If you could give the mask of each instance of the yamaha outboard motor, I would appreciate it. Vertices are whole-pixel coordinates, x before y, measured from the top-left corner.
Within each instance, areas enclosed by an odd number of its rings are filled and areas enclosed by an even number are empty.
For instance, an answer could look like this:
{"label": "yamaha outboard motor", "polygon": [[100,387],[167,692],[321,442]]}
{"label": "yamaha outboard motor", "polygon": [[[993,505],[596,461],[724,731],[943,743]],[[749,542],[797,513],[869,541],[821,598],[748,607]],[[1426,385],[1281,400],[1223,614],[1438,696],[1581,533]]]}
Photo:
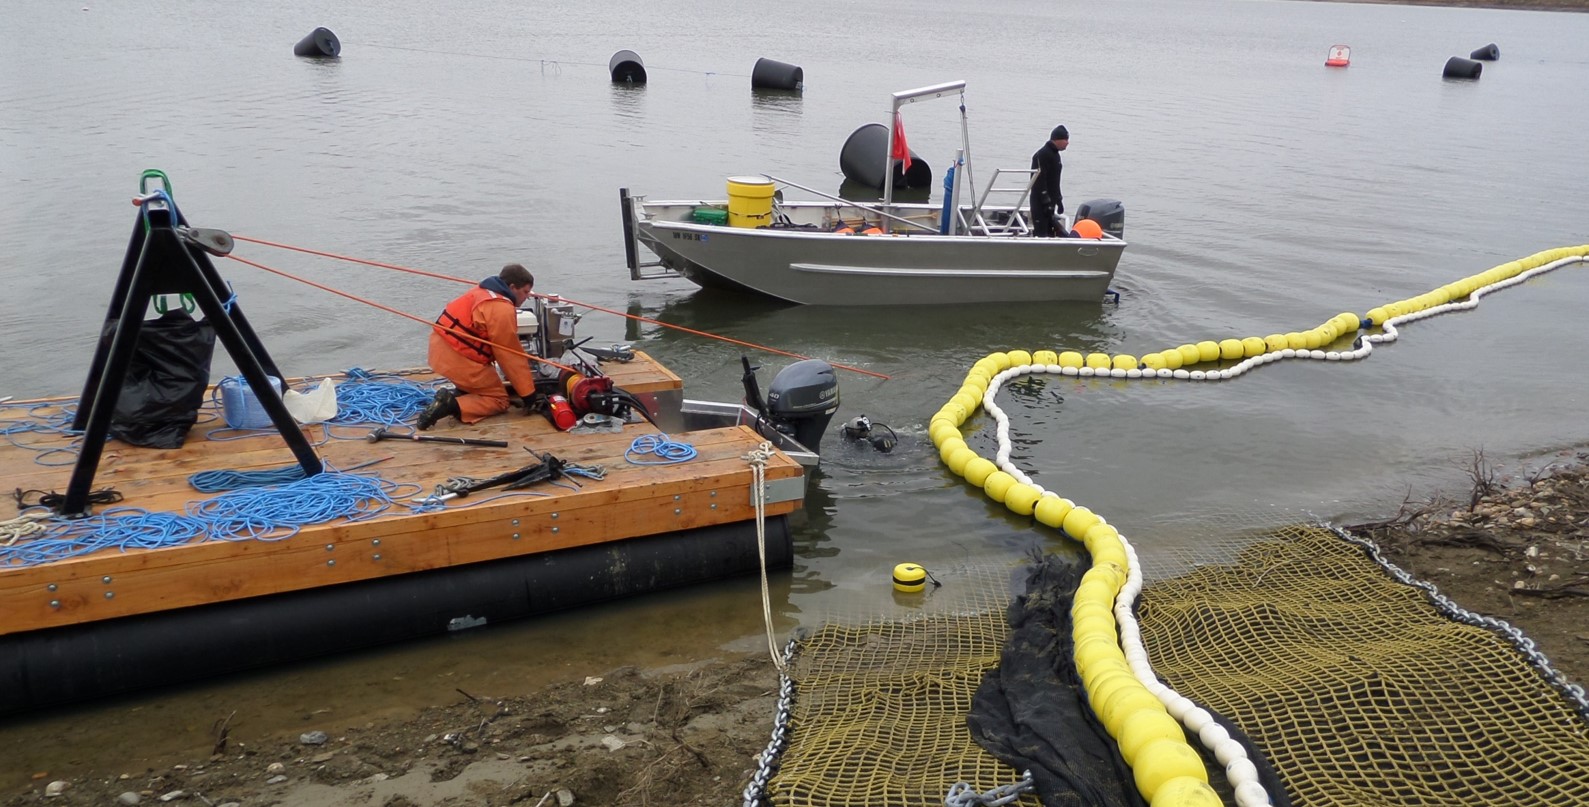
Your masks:
{"label": "yamaha outboard motor", "polygon": [[742,359],[745,369],[744,379],[748,404],[759,411],[777,431],[791,437],[814,453],[819,453],[821,440],[839,406],[838,382],[833,367],[826,362],[814,359],[802,360],[786,367],[776,375],[769,387],[764,406],[756,386],[754,370],[747,359]]}
{"label": "yamaha outboard motor", "polygon": [[1083,203],[1076,210],[1076,220],[1090,219],[1098,223],[1104,232],[1116,238],[1123,239],[1125,212],[1121,201],[1110,199],[1094,199]]}

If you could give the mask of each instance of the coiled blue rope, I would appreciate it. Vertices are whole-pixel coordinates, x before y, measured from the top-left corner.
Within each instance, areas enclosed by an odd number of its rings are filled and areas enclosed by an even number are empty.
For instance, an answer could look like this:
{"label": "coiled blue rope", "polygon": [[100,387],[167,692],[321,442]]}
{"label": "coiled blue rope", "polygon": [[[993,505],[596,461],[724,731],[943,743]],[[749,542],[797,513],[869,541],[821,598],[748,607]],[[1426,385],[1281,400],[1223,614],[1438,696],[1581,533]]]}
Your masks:
{"label": "coiled blue rope", "polygon": [[418,484],[394,482],[375,476],[330,471],[283,485],[237,490],[187,505],[184,513],[151,512],[140,508],[117,507],[83,519],[50,519],[44,536],[0,548],[0,567],[27,566],[52,562],[113,548],[124,550],[168,547],[202,540],[247,540],[278,541],[293,537],[304,526],[338,520],[363,521],[388,511],[399,498],[410,497],[422,489]]}
{"label": "coiled blue rope", "polygon": [[[417,382],[397,374],[377,374],[355,367],[345,371],[345,379],[338,382],[335,390],[338,408],[337,415],[323,423],[323,437],[313,444],[319,446],[332,439],[366,439],[368,427],[377,426],[396,432],[410,430],[413,422],[433,398],[436,387],[446,380]],[[273,429],[237,429],[223,428],[210,431],[206,438],[215,441],[235,440],[275,433]],[[365,427],[357,435],[336,435],[331,429],[344,426]]]}
{"label": "coiled blue rope", "polygon": [[[625,453],[625,459],[632,465],[664,465],[681,463],[694,459],[697,455],[696,449],[691,445],[670,440],[666,434],[642,434],[635,438]],[[649,454],[657,459],[644,459]]]}
{"label": "coiled blue rope", "polygon": [[212,493],[248,487],[254,487],[288,483],[305,478],[304,470],[299,464],[257,471],[215,470],[198,472],[189,476],[188,481],[193,488],[202,493]]}
{"label": "coiled blue rope", "polygon": [[359,368],[351,368],[346,371],[347,380],[337,386],[338,415],[329,422],[338,425],[374,425],[388,427],[401,427],[413,422],[434,397],[435,390],[440,381],[421,383],[393,374],[373,374]]}

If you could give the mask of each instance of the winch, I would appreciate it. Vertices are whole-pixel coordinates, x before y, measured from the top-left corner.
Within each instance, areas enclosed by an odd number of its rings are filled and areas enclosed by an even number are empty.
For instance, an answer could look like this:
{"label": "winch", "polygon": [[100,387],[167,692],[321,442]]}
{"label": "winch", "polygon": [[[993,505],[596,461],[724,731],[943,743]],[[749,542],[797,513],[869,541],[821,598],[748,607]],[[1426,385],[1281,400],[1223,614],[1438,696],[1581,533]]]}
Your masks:
{"label": "winch", "polygon": [[572,429],[584,415],[595,413],[626,420],[636,411],[649,421],[653,416],[634,395],[616,386],[599,368],[599,359],[623,361],[633,360],[633,350],[627,345],[615,345],[606,350],[587,348],[576,338],[576,326],[583,314],[576,313],[574,306],[555,295],[535,297],[533,311],[520,311],[520,338],[527,351],[548,361],[531,361],[538,389],[527,405],[544,414],[560,430]]}

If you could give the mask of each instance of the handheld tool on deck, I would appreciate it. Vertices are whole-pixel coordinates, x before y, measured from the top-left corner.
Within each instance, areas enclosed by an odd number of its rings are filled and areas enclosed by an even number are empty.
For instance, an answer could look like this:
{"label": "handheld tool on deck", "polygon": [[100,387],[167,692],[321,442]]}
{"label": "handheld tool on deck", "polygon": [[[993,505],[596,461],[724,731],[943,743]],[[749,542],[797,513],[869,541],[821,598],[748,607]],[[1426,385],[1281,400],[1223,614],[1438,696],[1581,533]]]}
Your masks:
{"label": "handheld tool on deck", "polygon": [[409,440],[419,442],[432,442],[481,447],[491,447],[506,448],[509,444],[505,441],[485,439],[414,434],[396,434],[389,432],[384,428],[378,428],[369,433],[366,439],[370,442],[378,442],[384,439],[399,440]]}
{"label": "handheld tool on deck", "polygon": [[549,453],[538,454],[525,447],[537,460],[531,464],[484,479],[468,477],[455,477],[437,486],[433,494],[427,497],[417,497],[415,501],[425,503],[443,502],[455,498],[463,498],[474,492],[495,487],[501,487],[506,490],[520,490],[543,481],[554,481],[565,477],[565,469],[571,466]]}

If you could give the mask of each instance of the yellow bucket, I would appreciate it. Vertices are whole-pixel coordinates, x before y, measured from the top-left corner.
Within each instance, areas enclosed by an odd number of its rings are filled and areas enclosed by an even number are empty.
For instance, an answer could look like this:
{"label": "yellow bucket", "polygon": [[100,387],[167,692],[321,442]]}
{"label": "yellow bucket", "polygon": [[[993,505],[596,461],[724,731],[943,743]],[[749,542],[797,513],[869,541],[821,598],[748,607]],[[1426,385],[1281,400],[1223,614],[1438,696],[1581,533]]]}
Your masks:
{"label": "yellow bucket", "polygon": [[729,224],[734,227],[752,228],[769,225],[772,220],[772,208],[775,189],[772,181],[763,177],[745,176],[727,178]]}

